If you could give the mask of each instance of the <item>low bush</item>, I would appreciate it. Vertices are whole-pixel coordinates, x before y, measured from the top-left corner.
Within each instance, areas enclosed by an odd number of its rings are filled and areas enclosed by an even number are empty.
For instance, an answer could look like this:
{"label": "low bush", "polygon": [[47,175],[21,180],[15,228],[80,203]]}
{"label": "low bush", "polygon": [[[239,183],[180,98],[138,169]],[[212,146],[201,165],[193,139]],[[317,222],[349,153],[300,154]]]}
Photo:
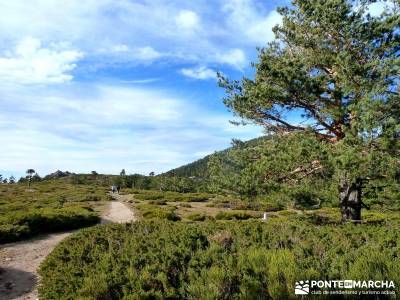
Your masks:
{"label": "low bush", "polygon": [[206,219],[210,219],[210,216],[204,215],[206,214],[198,213],[193,213],[195,214],[188,215],[187,218],[188,219],[192,221],[205,221]]}
{"label": "low bush", "polygon": [[250,214],[242,212],[218,212],[216,216],[215,217],[216,220],[246,220],[252,218],[256,218],[256,217]]}
{"label": "low bush", "polygon": [[159,200],[154,200],[148,201],[149,204],[154,205],[167,205],[167,201],[163,199],[157,199]]}
{"label": "low bush", "polygon": [[365,223],[370,223],[379,224],[385,222],[387,219],[387,215],[377,212],[367,211],[363,213],[363,216],[362,221]]}
{"label": "low bush", "polygon": [[26,184],[0,184],[0,243],[26,238],[37,234],[78,228],[88,226],[98,222],[97,214],[91,208],[101,201],[109,201],[110,197],[107,193],[107,187],[94,184],[72,184],[67,178],[56,179],[39,182],[34,182],[31,188],[27,188]]}
{"label": "low bush", "polygon": [[[167,191],[143,190],[128,190],[132,193],[135,194],[134,198],[141,200],[164,200],[170,202],[205,202],[213,196],[211,194],[203,193],[182,193]],[[124,191],[124,193],[128,193],[128,191]]]}
{"label": "low bush", "polygon": [[17,212],[11,216],[4,217],[0,218],[0,243],[8,242],[31,236],[40,233],[44,233],[75,229],[92,225],[99,222],[99,218],[96,213],[81,207],[68,207],[70,208],[52,209],[41,209]]}
{"label": "low bush", "polygon": [[156,193],[157,194],[136,194],[135,197],[136,198],[140,200],[157,200],[164,199],[164,196],[161,192],[160,194]]}
{"label": "low bush", "polygon": [[3,243],[15,241],[23,238],[28,237],[32,234],[31,233],[29,226],[25,225],[7,224],[0,224],[0,243]]}
{"label": "low bush", "polygon": [[306,220],[311,223],[316,225],[337,224],[341,223],[341,217],[339,209],[331,208],[323,208],[321,209],[314,210],[308,211],[304,211],[304,215],[298,215],[299,219]]}
{"label": "low bush", "polygon": [[98,195],[92,194],[90,194],[86,196],[83,200],[84,201],[101,201],[102,199],[102,197]]}
{"label": "low bush", "polygon": [[279,215],[284,216],[297,216],[297,215],[296,211],[288,210],[282,210],[278,212]]}
{"label": "low bush", "polygon": [[182,219],[175,213],[176,208],[172,206],[166,205],[162,207],[158,205],[146,204],[140,204],[142,205],[137,205],[136,208],[137,209],[141,212],[142,217],[145,219],[163,219],[173,221],[178,221]]}
{"label": "low bush", "polygon": [[146,211],[142,213],[143,218],[146,219],[158,219],[162,220],[163,219],[171,221],[178,221],[182,219],[173,211],[159,210],[152,210],[150,211]]}
{"label": "low bush", "polygon": [[[326,280],[339,279],[368,280],[394,280],[396,294],[400,293],[400,256],[400,235],[398,222],[390,225],[356,224],[315,226],[307,222],[288,220],[282,223],[280,218],[265,222],[254,220],[231,222],[209,222],[191,223],[160,221],[145,221],[128,224],[115,224],[98,226],[83,230],[71,236],[58,245],[42,264],[40,269],[41,283],[39,289],[40,299],[229,299],[299,299],[294,294],[294,283],[299,280]],[[333,295],[331,299],[337,299],[337,295]]]}
{"label": "low bush", "polygon": [[232,204],[228,202],[215,202],[217,203],[213,203],[209,205],[206,205],[210,207],[221,208],[226,208],[230,209],[232,208]]}
{"label": "low bush", "polygon": [[283,205],[277,203],[263,202],[256,200],[252,201],[241,201],[233,204],[231,207],[234,210],[250,210],[266,212],[272,212],[279,211],[284,209]]}

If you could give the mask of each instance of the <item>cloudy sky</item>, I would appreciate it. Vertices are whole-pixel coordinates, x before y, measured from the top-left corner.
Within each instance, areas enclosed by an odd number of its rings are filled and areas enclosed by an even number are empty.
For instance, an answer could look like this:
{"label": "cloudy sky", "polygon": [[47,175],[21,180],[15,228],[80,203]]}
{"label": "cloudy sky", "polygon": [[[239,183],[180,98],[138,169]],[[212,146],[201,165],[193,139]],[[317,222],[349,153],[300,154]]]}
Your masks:
{"label": "cloudy sky", "polygon": [[263,46],[274,37],[271,28],[281,20],[275,8],[289,4],[284,0],[190,0],[30,0],[0,1],[0,135],[2,143],[0,158],[0,174],[22,176],[27,168],[33,168],[43,175],[58,169],[80,172],[118,173],[124,167],[128,173],[162,172],[228,147],[232,138],[249,139],[262,134],[261,128],[252,127],[236,127],[230,124],[231,115],[222,104],[223,90],[216,84],[216,70],[234,79],[253,74],[249,63],[257,58],[256,46]]}

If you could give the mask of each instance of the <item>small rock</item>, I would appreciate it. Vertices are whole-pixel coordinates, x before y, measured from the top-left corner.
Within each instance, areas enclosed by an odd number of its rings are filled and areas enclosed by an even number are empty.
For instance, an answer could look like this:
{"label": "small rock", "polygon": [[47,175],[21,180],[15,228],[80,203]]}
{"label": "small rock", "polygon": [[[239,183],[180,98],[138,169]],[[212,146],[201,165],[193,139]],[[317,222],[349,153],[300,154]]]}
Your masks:
{"label": "small rock", "polygon": [[12,259],[10,257],[6,257],[5,260],[7,262],[11,261]]}

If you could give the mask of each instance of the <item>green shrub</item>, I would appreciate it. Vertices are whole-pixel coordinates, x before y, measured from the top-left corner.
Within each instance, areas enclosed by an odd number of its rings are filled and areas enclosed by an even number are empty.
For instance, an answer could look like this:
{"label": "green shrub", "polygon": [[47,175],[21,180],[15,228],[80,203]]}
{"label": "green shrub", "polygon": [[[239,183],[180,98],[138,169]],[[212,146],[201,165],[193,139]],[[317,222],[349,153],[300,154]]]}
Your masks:
{"label": "green shrub", "polygon": [[144,219],[164,219],[172,221],[178,221],[182,219],[177,215],[176,216],[175,209],[177,208],[167,205],[163,206],[147,204],[142,204],[135,207],[141,212],[141,214]]}
{"label": "green shrub", "polygon": [[192,221],[205,221],[208,217],[207,215],[200,213],[197,213],[189,215],[188,214],[187,218]]}
{"label": "green shrub", "polygon": [[[130,192],[135,194],[135,198],[142,200],[160,200],[162,199],[169,202],[205,202],[213,196],[206,193],[181,193],[168,191],[164,192],[163,191],[145,190],[136,190]],[[126,190],[124,193],[128,193]]]}
{"label": "green shrub", "polygon": [[252,210],[266,212],[272,212],[281,210],[285,207],[283,205],[276,203],[271,203],[267,202],[267,203],[256,200],[252,201],[245,201],[247,202],[242,201],[235,203],[231,206],[232,209],[237,210]]}
{"label": "green shrub", "polygon": [[148,201],[148,204],[155,205],[167,205],[167,201],[163,199],[157,199],[159,200],[154,200]]}
{"label": "green shrub", "polygon": [[220,220],[246,220],[251,218],[255,218],[256,217],[247,213],[241,212],[219,212],[215,217],[215,219]]}
{"label": "green shrub", "polygon": [[71,208],[53,209],[41,209],[17,212],[11,216],[4,217],[0,219],[0,242],[2,243],[16,240],[40,233],[44,233],[75,229],[92,225],[99,222],[99,218],[96,213],[93,212],[81,207],[69,207]]}
{"label": "green shrub", "polygon": [[382,213],[369,211],[364,211],[363,214],[362,221],[366,223],[377,224],[384,223],[388,216]]}
{"label": "green shrub", "polygon": [[207,222],[193,223],[158,221],[145,221],[128,224],[115,224],[98,226],[82,230],[60,243],[41,265],[40,274],[42,279],[39,291],[41,299],[227,299],[297,299],[293,293],[295,282],[299,280],[359,279],[364,280],[395,280],[396,294],[400,292],[399,258],[400,240],[399,223],[385,225],[353,224],[318,226],[298,220],[286,220],[282,222],[280,218],[262,222],[255,220],[228,222]]}
{"label": "green shrub", "polygon": [[29,226],[25,225],[5,224],[0,224],[0,243],[9,242],[21,239],[27,237],[31,235],[31,232]]}
{"label": "green shrub", "polygon": [[146,219],[164,219],[172,221],[178,221],[182,219],[173,211],[157,210],[149,210],[151,211],[146,211],[142,213],[142,216]]}
{"label": "green shrub", "polygon": [[99,201],[103,199],[98,195],[90,194],[86,196],[83,201]]}
{"label": "green shrub", "polygon": [[213,203],[211,207],[211,204],[210,207],[223,208],[228,208],[228,209],[232,208],[232,204],[228,202],[216,202],[218,203]]}
{"label": "green shrub", "polygon": [[64,178],[47,180],[40,182],[34,182],[32,187],[28,189],[25,184],[0,185],[0,243],[26,238],[36,234],[66,230],[87,226],[98,222],[98,218],[92,208],[93,202],[103,201],[107,201],[111,200],[111,196],[107,194],[107,187],[94,184],[84,183],[77,185],[72,178]]}
{"label": "green shrub", "polygon": [[297,215],[296,211],[288,210],[282,210],[278,212],[279,215],[284,216],[295,216]]}
{"label": "green shrub", "polygon": [[142,200],[157,200],[164,199],[164,195],[161,193],[156,193],[154,194],[137,194],[136,193],[135,198]]}
{"label": "green shrub", "polygon": [[307,211],[304,215],[300,215],[299,218],[307,220],[312,223],[318,225],[335,224],[339,224],[341,221],[341,217],[340,212],[338,209],[330,208],[322,208],[324,209],[320,209],[311,211]]}

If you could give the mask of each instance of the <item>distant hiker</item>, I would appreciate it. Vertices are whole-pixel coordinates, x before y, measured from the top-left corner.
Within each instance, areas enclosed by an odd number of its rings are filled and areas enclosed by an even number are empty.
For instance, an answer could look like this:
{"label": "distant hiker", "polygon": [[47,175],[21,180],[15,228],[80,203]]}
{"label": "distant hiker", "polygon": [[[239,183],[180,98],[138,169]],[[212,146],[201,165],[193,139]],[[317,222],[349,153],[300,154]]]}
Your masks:
{"label": "distant hiker", "polygon": [[111,189],[112,193],[115,193],[117,191],[117,187],[114,185],[112,185]]}
{"label": "distant hiker", "polygon": [[120,185],[117,185],[116,190],[117,188],[117,193],[119,194],[121,188]]}

